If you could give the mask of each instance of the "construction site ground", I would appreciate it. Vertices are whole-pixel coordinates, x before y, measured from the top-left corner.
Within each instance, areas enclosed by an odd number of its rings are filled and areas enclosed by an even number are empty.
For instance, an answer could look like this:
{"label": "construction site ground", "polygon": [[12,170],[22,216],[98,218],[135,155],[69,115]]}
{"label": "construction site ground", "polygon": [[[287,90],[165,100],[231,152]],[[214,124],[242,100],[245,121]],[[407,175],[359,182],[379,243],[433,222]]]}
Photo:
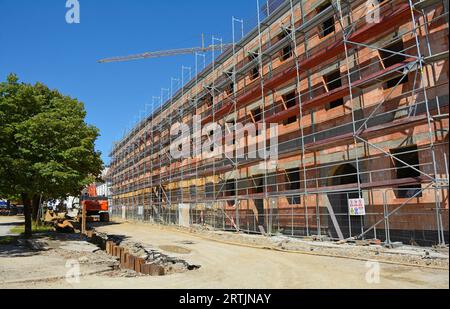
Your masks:
{"label": "construction site ground", "polygon": [[[0,288],[148,288],[152,289],[171,288],[207,289],[216,288],[248,289],[269,288],[377,288],[449,288],[448,248],[421,248],[405,246],[393,249],[386,249],[379,246],[358,246],[354,244],[340,244],[307,240],[297,240],[281,236],[269,238],[263,236],[211,231],[203,227],[187,229],[135,222],[116,222],[108,224],[95,224],[96,231],[120,238],[127,242],[138,243],[172,257],[181,259],[200,268],[162,276],[146,276],[118,269],[117,260],[76,234],[63,234],[41,235],[29,242],[19,239],[9,244],[2,243],[11,227],[22,222],[20,217],[0,217]],[[81,276],[79,282],[67,281],[68,261],[79,260]],[[372,275],[379,267],[379,281]]]}

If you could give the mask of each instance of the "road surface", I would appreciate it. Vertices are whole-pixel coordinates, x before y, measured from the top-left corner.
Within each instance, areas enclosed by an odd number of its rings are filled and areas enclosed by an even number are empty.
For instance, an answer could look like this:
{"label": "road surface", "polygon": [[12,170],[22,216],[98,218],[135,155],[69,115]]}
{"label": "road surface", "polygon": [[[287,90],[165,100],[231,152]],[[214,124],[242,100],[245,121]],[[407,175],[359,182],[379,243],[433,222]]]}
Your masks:
{"label": "road surface", "polygon": [[[449,288],[448,270],[440,270],[385,264],[379,264],[379,282],[376,273],[378,265],[365,261],[306,255],[274,251],[231,245],[203,239],[192,235],[160,228],[154,225],[130,223],[123,223],[97,228],[102,232],[130,237],[134,241],[146,243],[158,248],[173,248],[165,253],[173,253],[177,247],[190,250],[190,254],[181,254],[177,255],[193,264],[200,265],[201,269],[185,273],[166,277],[138,278],[132,281],[128,287],[149,288],[278,288],[427,288]],[[121,286],[113,279],[103,284],[107,287],[116,287]],[[85,287],[92,283],[86,282]]]}
{"label": "road surface", "polygon": [[14,217],[0,216],[0,237],[9,236],[17,236],[9,231],[14,227],[23,224],[23,219],[19,217]]}
{"label": "road surface", "polygon": [[[154,289],[169,288],[210,289],[214,288],[237,289],[270,289],[354,288],[381,289],[414,288],[449,288],[448,270],[442,270],[371,262],[341,258],[317,256],[266,250],[222,243],[154,225],[133,223],[121,223],[102,226],[96,230],[113,235],[121,235],[134,242],[143,243],[163,253],[186,260],[191,264],[200,265],[201,269],[159,277],[139,276],[130,278],[103,274],[89,275],[80,278],[80,283],[70,283],[65,280],[53,280],[34,282],[0,284],[0,288],[97,288]],[[0,259],[0,269],[7,271],[10,280],[15,278],[13,265],[20,266],[22,262],[44,274],[46,268],[51,267],[45,259],[33,257],[26,260],[22,257],[9,257],[7,254]],[[17,276],[20,280],[21,273],[18,269]]]}

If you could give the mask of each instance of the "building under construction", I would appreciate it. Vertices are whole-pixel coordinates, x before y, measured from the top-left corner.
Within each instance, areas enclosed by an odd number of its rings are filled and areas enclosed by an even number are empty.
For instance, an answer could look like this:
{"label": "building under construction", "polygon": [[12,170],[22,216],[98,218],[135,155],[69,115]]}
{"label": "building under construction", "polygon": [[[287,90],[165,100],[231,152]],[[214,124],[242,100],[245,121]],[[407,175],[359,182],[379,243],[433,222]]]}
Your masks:
{"label": "building under construction", "polygon": [[[387,243],[398,241],[408,244],[448,244],[449,217],[448,174],[448,103],[448,49],[448,2],[433,0],[352,1],[306,0],[268,1],[258,16],[257,26],[244,36],[241,32],[242,20],[233,18],[233,43],[221,52],[213,49],[213,63],[199,71],[200,54],[195,54],[195,76],[170,97],[159,106],[115,145],[111,153],[112,209],[114,215],[134,219],[186,226],[200,224],[208,225],[215,229],[253,233],[336,239],[379,239]],[[202,126],[212,123],[221,124],[223,138],[233,150],[212,158],[197,156],[175,159],[170,150],[178,136],[169,134],[174,123],[184,123],[192,127],[195,116],[200,116]],[[251,149],[252,143],[262,143],[265,149],[276,146],[278,157],[274,162],[271,158],[238,157],[238,148]],[[269,126],[255,132],[247,132],[238,140],[234,127],[238,124],[278,124],[278,145],[271,145]],[[203,144],[216,137],[214,131],[201,136]],[[349,204],[357,207],[360,213],[354,213]],[[196,143],[192,138],[184,143]]]}

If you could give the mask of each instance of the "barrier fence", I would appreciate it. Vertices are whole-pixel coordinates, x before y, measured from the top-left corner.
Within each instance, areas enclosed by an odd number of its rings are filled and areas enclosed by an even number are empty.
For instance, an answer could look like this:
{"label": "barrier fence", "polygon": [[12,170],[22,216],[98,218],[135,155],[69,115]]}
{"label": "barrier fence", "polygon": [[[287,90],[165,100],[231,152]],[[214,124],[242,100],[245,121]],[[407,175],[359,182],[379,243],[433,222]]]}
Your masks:
{"label": "barrier fence", "polygon": [[358,216],[350,215],[348,201],[359,196],[358,192],[336,192],[291,196],[279,196],[258,200],[252,199],[240,200],[237,207],[230,206],[229,201],[218,201],[208,204],[163,204],[125,206],[117,205],[111,207],[112,218],[134,221],[149,222],[159,224],[184,226],[203,225],[219,231],[230,231],[271,236],[283,235],[294,237],[317,237],[321,239],[338,240],[353,238],[358,239],[378,239],[387,244],[398,242],[410,245],[429,246],[448,243],[449,218],[448,207],[448,188],[430,188],[421,190],[417,188],[370,190],[360,192],[365,204],[365,214]]}

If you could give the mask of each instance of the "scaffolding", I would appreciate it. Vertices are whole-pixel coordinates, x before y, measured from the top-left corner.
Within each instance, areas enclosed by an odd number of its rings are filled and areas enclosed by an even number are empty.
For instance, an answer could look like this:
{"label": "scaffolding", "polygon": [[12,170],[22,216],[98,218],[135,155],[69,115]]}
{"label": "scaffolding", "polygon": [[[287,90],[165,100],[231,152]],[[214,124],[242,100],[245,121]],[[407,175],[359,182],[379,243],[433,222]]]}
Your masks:
{"label": "scaffolding", "polygon": [[[162,89],[160,97],[153,97],[153,112],[140,121],[112,150],[111,175],[113,197],[112,214],[129,219],[181,225],[207,224],[216,229],[248,233],[326,238],[338,240],[378,238],[388,245],[394,241],[417,244],[446,245],[448,240],[448,5],[446,1],[427,0],[359,1],[308,1],[300,0],[270,1],[263,5],[257,0],[257,26],[244,36],[244,20],[232,17],[232,46],[213,35],[211,44],[225,49],[214,48],[211,65],[207,66],[205,53],[195,52],[195,77],[184,83],[184,73],[191,68],[181,67],[181,79],[172,78],[170,89]],[[197,137],[186,141],[193,148],[208,142],[213,153],[223,143],[232,149],[221,156],[204,158],[196,154],[190,158],[173,159],[170,152],[174,139],[170,131],[173,123],[188,123]],[[276,163],[269,159],[271,129],[267,127],[274,122],[279,126]],[[237,141],[237,124],[257,124],[261,130],[244,135],[245,142]],[[349,211],[348,200],[364,200],[365,216],[353,216]],[[210,133],[195,129],[194,116],[200,116],[202,126],[212,123],[220,124],[220,135],[215,126]],[[250,150],[253,144],[262,144],[263,154],[260,158]],[[238,157],[239,146],[248,151],[245,157]],[[174,81],[179,81],[181,88],[174,94]],[[262,20],[260,13],[262,6],[267,14]],[[199,71],[199,56],[204,67]]]}

